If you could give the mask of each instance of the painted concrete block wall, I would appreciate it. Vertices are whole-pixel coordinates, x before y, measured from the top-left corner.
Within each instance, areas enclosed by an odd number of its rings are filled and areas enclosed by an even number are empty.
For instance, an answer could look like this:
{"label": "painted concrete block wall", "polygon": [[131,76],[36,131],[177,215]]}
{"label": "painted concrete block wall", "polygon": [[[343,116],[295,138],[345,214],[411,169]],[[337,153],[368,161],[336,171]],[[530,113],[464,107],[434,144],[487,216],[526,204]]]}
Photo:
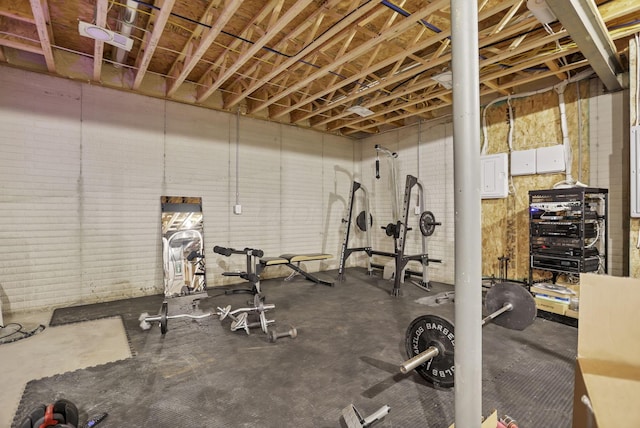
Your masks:
{"label": "painted concrete block wall", "polygon": [[629,214],[630,210],[629,193],[629,94],[627,90],[614,93],[605,93],[599,80],[595,79],[591,83],[590,91],[592,95],[589,100],[590,172],[588,184],[594,187],[600,187],[609,189],[609,199],[608,246],[609,250],[608,265],[608,273],[618,276],[629,276]]}
{"label": "painted concrete block wall", "polygon": [[[396,178],[399,214],[402,215],[403,199],[406,183],[406,176],[410,174],[417,177],[423,185],[425,209],[433,212],[437,221],[441,222],[443,226],[437,226],[433,235],[427,239],[427,250],[430,258],[442,260],[442,263],[431,263],[429,267],[429,278],[434,281],[454,283],[454,249],[453,172],[453,144],[451,123],[430,122],[406,127],[367,138],[362,145],[362,181],[370,190],[371,208],[374,218],[374,224],[372,229],[373,249],[385,251],[394,251],[393,239],[387,236],[381,228],[394,221],[392,211],[390,157],[379,153],[380,165],[380,179],[375,178],[376,143],[398,154],[396,161]],[[408,224],[413,230],[407,232],[405,254],[418,254],[422,252],[421,237],[419,229],[419,216],[413,212],[419,197],[418,186],[414,186],[411,194]],[[377,263],[385,263],[390,259],[380,258]],[[411,266],[419,269],[419,264]]]}
{"label": "painted concrete block wall", "polygon": [[53,304],[74,299],[81,286],[82,271],[76,262],[80,258],[82,242],[80,223],[83,216],[78,193],[81,149],[78,143],[81,137],[81,93],[79,85],[61,80],[56,87],[50,87],[43,80],[35,79],[30,83],[28,92],[23,91],[24,79],[18,72],[12,70],[0,77],[0,215],[4,221],[0,231],[0,297],[3,301],[3,312],[8,313],[14,308],[26,307],[37,300]]}
{"label": "painted concrete block wall", "polygon": [[[0,252],[0,295],[5,313],[94,302],[159,293],[163,286],[160,227],[160,196],[202,196],[208,285],[221,285],[228,279],[219,274],[226,270],[244,269],[244,257],[226,258],[213,254],[213,245],[262,248],[268,256],[291,252],[329,252],[336,256],[332,261],[307,265],[310,270],[337,268],[343,206],[329,203],[332,196],[348,194],[349,182],[341,171],[354,171],[354,141],[321,133],[107,89],[0,67],[0,194],[0,213],[3,217]],[[242,207],[242,215],[231,213],[237,198]],[[268,277],[283,274],[276,269],[264,272]]]}

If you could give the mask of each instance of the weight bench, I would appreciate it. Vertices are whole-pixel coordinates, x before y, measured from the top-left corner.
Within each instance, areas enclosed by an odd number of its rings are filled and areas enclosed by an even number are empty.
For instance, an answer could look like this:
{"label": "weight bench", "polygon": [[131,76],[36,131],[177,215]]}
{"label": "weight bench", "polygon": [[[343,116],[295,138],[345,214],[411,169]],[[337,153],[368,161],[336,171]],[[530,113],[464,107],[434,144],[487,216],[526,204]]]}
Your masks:
{"label": "weight bench", "polygon": [[316,283],[330,286],[334,286],[334,281],[320,278],[300,268],[300,262],[324,260],[334,257],[330,254],[318,253],[311,253],[309,254],[284,254],[278,257],[263,257],[259,259],[259,270],[258,274],[259,276],[264,268],[277,265],[285,265],[293,270],[292,274],[285,278],[285,282],[291,279],[297,274],[300,274],[309,280]]}

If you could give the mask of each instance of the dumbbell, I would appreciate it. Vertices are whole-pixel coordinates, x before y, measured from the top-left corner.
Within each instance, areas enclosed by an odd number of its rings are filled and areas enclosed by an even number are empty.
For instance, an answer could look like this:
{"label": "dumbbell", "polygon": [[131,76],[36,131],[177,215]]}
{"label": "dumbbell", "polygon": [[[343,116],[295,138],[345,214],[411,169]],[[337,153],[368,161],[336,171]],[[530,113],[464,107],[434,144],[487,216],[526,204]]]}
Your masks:
{"label": "dumbbell", "polygon": [[297,331],[295,327],[291,327],[289,331],[281,333],[278,333],[274,330],[269,331],[269,342],[273,342],[272,343],[277,341],[277,339],[289,336],[293,339],[293,338],[297,337]]}
{"label": "dumbbell", "polygon": [[[268,334],[268,325],[274,323],[276,320],[266,320],[265,310],[275,308],[275,305],[271,304],[264,305],[263,303],[253,308],[239,308],[232,311],[230,304],[223,308],[218,307],[217,310],[219,317],[221,321],[228,317],[232,319],[231,330],[235,331],[243,328],[247,334],[250,334],[249,329],[260,326],[262,330],[265,334]],[[247,323],[247,312],[255,311],[259,313],[259,323]]]}
{"label": "dumbbell", "polygon": [[[454,325],[445,318],[430,314],[421,316],[412,321],[406,333],[405,348],[410,359],[401,364],[400,371],[404,374],[415,369],[424,379],[433,384],[445,388],[454,387],[454,346],[455,340]],[[494,285],[487,293],[485,299],[485,308],[490,314],[481,321],[483,327],[491,321],[506,328],[517,330],[523,330],[535,321],[537,312],[535,302],[532,296],[522,285],[509,282],[502,282]]]}

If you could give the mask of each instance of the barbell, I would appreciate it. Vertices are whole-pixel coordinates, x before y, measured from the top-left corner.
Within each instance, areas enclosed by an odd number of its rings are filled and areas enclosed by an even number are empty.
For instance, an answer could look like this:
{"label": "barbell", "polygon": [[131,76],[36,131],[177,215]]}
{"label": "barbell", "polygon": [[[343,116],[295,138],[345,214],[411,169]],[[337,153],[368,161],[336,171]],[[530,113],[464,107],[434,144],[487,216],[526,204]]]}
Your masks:
{"label": "barbell", "polygon": [[[400,371],[405,374],[414,369],[427,381],[438,387],[451,388],[454,384],[454,352],[455,340],[454,325],[447,319],[433,314],[429,314],[418,317],[411,322],[407,330],[405,346],[407,354],[410,359],[401,364]],[[522,285],[510,282],[502,282],[494,285],[487,293],[485,297],[485,310],[491,314],[482,319],[482,327],[491,322],[506,328],[516,330],[523,330],[533,323],[537,314],[535,302],[532,296]]]}
{"label": "barbell", "polygon": [[187,318],[192,319],[201,319],[213,316],[210,312],[198,315],[188,314],[184,314],[168,315],[168,301],[163,301],[159,315],[150,316],[148,313],[142,313],[139,318],[140,326],[143,330],[147,330],[151,328],[151,323],[155,322],[159,322],[161,333],[163,336],[168,330],[168,320],[171,319]]}

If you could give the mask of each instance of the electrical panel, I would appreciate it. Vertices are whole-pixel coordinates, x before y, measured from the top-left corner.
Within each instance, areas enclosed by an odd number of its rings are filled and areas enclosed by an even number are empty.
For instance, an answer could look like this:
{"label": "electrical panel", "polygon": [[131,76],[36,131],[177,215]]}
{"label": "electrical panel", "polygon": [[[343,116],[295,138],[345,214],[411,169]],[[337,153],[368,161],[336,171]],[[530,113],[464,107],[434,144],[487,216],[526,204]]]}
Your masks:
{"label": "electrical panel", "polygon": [[486,155],[481,156],[481,198],[485,199],[504,198],[508,197],[508,158],[506,153]]}
{"label": "electrical panel", "polygon": [[607,272],[607,235],[608,189],[576,187],[569,188],[529,191],[530,242],[530,284],[535,269],[553,272],[554,281],[558,274],[564,273],[577,274],[583,272]]}

